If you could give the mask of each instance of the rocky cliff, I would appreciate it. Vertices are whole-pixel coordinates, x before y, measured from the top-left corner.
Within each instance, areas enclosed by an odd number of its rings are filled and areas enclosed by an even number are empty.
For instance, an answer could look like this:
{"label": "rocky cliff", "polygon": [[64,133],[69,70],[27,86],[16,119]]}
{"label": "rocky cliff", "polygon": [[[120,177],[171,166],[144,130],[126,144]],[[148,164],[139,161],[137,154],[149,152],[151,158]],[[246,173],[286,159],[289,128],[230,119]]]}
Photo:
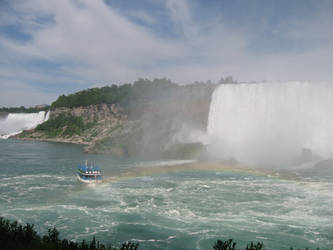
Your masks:
{"label": "rocky cliff", "polygon": [[58,108],[50,111],[50,119],[36,128],[32,130],[25,131],[14,137],[19,139],[61,142],[79,144],[83,145],[83,150],[88,153],[93,153],[108,154],[122,156],[161,156],[169,158],[186,158],[191,157],[202,149],[202,145],[198,142],[197,133],[204,133],[205,119],[200,119],[204,106],[200,104],[201,112],[198,107],[190,108],[172,103],[159,106],[147,106],[139,117],[129,117],[120,106],[103,104],[72,108]]}
{"label": "rocky cliff", "polygon": [[22,139],[39,140],[74,143],[84,145],[85,152],[129,156],[146,156],[176,158],[187,158],[197,154],[203,148],[202,139],[205,135],[210,103],[211,95],[215,86],[207,84],[195,84],[188,86],[180,86],[161,79],[152,82],[140,81],[131,85],[125,85],[120,87],[114,86],[86,90],[67,96],[60,96],[51,106],[50,119],[33,130],[26,131],[15,137]]}
{"label": "rocky cliff", "polygon": [[106,139],[110,139],[123,142],[124,139],[135,130],[138,122],[128,120],[121,107],[114,105],[98,104],[100,105],[91,105],[86,107],[68,108],[58,108],[50,112],[50,119],[46,122],[35,129],[24,132],[14,137],[21,139],[49,141],[71,143],[84,145],[84,150],[87,152],[116,154],[122,155],[126,154],[124,145],[115,144],[108,148],[108,150],[101,146]]}

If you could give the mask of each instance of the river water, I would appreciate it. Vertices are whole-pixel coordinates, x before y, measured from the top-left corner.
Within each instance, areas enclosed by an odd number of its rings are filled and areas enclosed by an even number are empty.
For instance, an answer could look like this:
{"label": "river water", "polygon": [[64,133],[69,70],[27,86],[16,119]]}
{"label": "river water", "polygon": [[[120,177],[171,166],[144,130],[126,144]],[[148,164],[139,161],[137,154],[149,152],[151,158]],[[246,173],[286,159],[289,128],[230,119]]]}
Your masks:
{"label": "river water", "polygon": [[[199,163],[180,167],[175,166],[182,161],[149,161],[117,158],[106,156],[84,154],[79,146],[55,143],[8,140],[0,140],[0,216],[24,223],[33,223],[38,232],[46,233],[48,228],[55,226],[60,232],[60,236],[75,240],[90,239],[94,236],[103,243],[110,243],[116,246],[127,240],[139,241],[140,249],[211,249],[216,240],[233,238],[241,248],[251,241],[263,241],[267,249],[290,249],[290,247],[332,249],[333,243],[333,191],[332,172],[309,168],[277,171],[273,174],[267,171],[225,168],[207,168]],[[88,186],[78,183],[74,175],[78,164],[83,163],[86,159],[99,165],[105,176],[105,183],[95,186]]]}

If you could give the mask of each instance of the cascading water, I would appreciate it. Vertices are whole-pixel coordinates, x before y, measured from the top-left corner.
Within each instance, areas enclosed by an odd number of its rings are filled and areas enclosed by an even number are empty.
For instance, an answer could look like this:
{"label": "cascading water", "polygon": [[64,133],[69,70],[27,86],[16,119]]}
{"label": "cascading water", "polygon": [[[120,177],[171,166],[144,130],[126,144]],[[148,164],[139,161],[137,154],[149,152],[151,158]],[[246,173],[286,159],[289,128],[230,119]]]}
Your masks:
{"label": "cascading water", "polygon": [[9,113],[6,118],[0,120],[0,138],[5,139],[6,139],[11,136],[19,133],[23,131],[24,130],[32,129],[34,128],[38,125],[48,120],[49,116],[49,111],[46,113],[45,111],[41,111],[37,113]]}
{"label": "cascading water", "polygon": [[331,83],[325,82],[268,82],[266,83],[222,84],[216,88],[213,94],[209,114],[207,131],[209,136],[210,144],[209,149],[214,155],[218,155],[225,159],[233,158],[240,162],[247,164],[275,165],[292,163],[303,154],[315,157],[328,158],[333,156],[333,87]]}

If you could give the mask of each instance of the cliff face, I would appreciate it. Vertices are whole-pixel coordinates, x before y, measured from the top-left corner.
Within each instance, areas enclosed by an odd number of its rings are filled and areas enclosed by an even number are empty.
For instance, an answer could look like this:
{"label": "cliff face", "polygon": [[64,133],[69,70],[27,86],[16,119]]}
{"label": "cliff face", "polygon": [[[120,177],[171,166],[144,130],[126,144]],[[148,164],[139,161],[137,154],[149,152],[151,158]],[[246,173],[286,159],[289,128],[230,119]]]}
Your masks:
{"label": "cliff face", "polygon": [[[167,104],[158,106],[154,105],[148,106],[141,111],[141,115],[135,119],[129,118],[122,108],[116,105],[110,105],[102,104],[85,107],[71,108],[58,108],[50,112],[50,119],[36,128],[32,130],[25,131],[14,137],[21,139],[71,143],[84,145],[83,150],[88,153],[94,153],[124,156],[164,156],[169,158],[181,156],[187,157],[191,156],[191,152],[197,152],[199,147],[195,144],[197,138],[191,138],[192,131],[204,131],[207,116],[203,115],[205,109],[209,109],[203,105],[189,107],[172,103]],[[178,152],[174,150],[176,147]]]}
{"label": "cliff face", "polygon": [[[83,144],[85,152],[127,156],[141,156],[166,157],[170,158],[177,157],[189,157],[203,149],[202,138],[205,134],[209,110],[211,95],[215,86],[194,85],[187,87],[172,86],[170,88],[155,90],[150,93],[141,90],[137,93],[131,94],[127,103],[123,104],[98,104],[81,107],[68,108],[62,107],[54,108],[50,113],[50,119],[33,130],[26,131],[15,137],[23,139],[39,140]],[[150,90],[156,85],[152,85],[147,89]]]}
{"label": "cliff face", "polygon": [[78,144],[84,145],[85,152],[106,153],[123,155],[126,153],[123,147],[119,147],[119,144],[108,148],[108,152],[101,146],[103,141],[105,142],[106,138],[114,139],[126,137],[126,134],[131,132],[137,122],[128,120],[122,109],[116,105],[111,105],[102,104],[98,105],[92,105],[85,107],[71,108],[59,108],[51,111],[49,120],[35,129],[23,132],[15,137],[15,138],[47,141],[62,142]]}

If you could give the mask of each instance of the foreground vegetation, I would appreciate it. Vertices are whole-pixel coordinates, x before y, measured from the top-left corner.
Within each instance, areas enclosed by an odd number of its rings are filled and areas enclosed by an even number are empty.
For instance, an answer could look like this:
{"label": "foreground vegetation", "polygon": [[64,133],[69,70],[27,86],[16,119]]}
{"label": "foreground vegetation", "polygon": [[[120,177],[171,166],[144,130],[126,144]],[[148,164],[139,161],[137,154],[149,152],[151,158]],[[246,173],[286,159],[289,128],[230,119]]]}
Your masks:
{"label": "foreground vegetation", "polygon": [[[90,241],[75,242],[67,239],[59,239],[59,233],[55,228],[49,229],[47,234],[42,236],[38,235],[34,229],[34,225],[30,224],[23,226],[16,222],[11,222],[1,217],[0,218],[0,249],[5,250],[136,250],[139,248],[139,244],[134,242],[126,242],[122,244],[120,248],[113,247],[110,245],[106,246],[95,239],[95,237]],[[230,239],[225,241],[221,240],[216,241],[212,248],[214,250],[238,250],[241,248],[237,248],[237,243]],[[265,250],[264,244],[261,242],[254,243],[252,242],[246,246],[245,250]],[[289,249],[293,250],[293,248]],[[307,248],[303,250],[309,249]]]}
{"label": "foreground vegetation", "polygon": [[42,236],[38,235],[34,229],[34,225],[28,224],[24,226],[20,225],[16,221],[11,223],[10,221],[0,217],[0,249],[5,250],[119,250],[134,250],[138,249],[138,243],[127,242],[122,244],[121,248],[115,248],[110,245],[106,246],[95,240],[95,237],[90,241],[87,242],[84,240],[80,242],[74,242],[67,239],[59,239],[59,233],[55,228],[49,229],[47,234]]}

